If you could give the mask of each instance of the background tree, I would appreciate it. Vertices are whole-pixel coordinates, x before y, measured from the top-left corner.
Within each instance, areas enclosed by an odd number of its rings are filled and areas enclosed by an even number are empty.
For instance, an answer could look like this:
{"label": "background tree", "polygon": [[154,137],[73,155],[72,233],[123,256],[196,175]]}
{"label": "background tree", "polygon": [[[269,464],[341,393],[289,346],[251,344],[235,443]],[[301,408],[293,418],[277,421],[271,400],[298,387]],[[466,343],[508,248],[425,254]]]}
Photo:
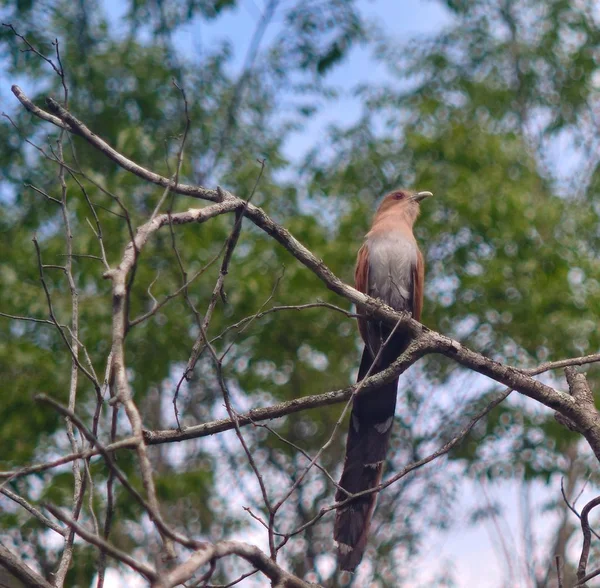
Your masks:
{"label": "background tree", "polygon": [[[597,76],[598,17],[591,2],[448,2],[451,26],[432,39],[398,43],[365,19],[364,7],[348,0],[266,4],[256,14],[254,32],[242,59],[227,42],[202,42],[202,32],[240,7],[236,2],[135,2],[117,19],[108,4],[10,3],[4,7],[2,36],[10,82],[23,80],[30,98],[53,95],[120,153],[176,183],[220,186],[266,210],[342,278],[350,280],[354,258],[378,196],[399,184],[429,189],[439,196],[434,206],[425,208],[417,229],[429,265],[424,323],[495,359],[523,367],[596,351],[597,241]],[[46,462],[70,450],[64,422],[49,406],[32,404],[31,394],[42,391],[68,406],[73,393],[72,358],[64,342],[84,343],[101,389],[78,377],[76,413],[92,426],[99,407],[97,393],[108,397],[107,360],[112,340],[111,283],[101,275],[118,264],[134,231],[157,213],[181,214],[198,203],[135,178],[79,137],[62,133],[11,104],[10,118],[0,125],[3,186],[0,310],[4,313],[0,368],[5,380],[1,457],[7,471],[34,462]],[[227,416],[213,358],[203,342],[203,321],[209,316],[208,335],[224,358],[223,371],[237,412],[347,386],[358,362],[354,319],[321,307],[271,313],[239,325],[241,320],[277,305],[303,305],[318,300],[351,308],[263,232],[245,221],[221,291],[214,286],[231,252],[232,218],[220,216],[200,225],[168,226],[152,234],[128,276],[127,375],[146,430],[160,431],[176,426],[173,398],[183,428]],[[405,562],[418,553],[428,528],[449,526],[460,477],[466,472],[476,480],[511,479],[523,484],[525,498],[536,479],[549,486],[561,519],[547,557],[511,550],[508,582],[555,583],[553,555],[568,561],[569,520],[559,490],[562,476],[571,501],[592,471],[589,451],[546,410],[531,402],[512,398],[479,422],[471,439],[452,452],[448,466],[418,470],[381,492],[368,561],[353,580],[335,574],[329,518],[311,526],[284,547],[285,570],[311,581],[362,585],[369,579],[389,586],[420,573]],[[156,491],[166,521],[185,535],[211,540],[260,534],[261,528],[240,506],[264,513],[263,497],[246,455],[232,432],[175,445],[150,446]],[[388,471],[391,475],[451,439],[495,389],[439,356],[429,356],[405,377]],[[159,549],[146,512],[113,478],[103,461],[91,461],[88,470],[68,466],[9,479],[2,488],[33,502],[73,508],[73,497],[83,496],[82,521],[97,519],[111,543],[146,560]],[[244,429],[244,438],[273,499],[282,498],[307,463],[298,446],[312,456],[327,442],[341,413],[337,406],[295,414],[261,427]],[[328,75],[359,46],[370,48],[391,72],[383,83],[356,88],[364,113],[353,127],[331,127],[302,161],[286,161],[285,146],[294,132],[337,98]],[[69,559],[42,522],[11,502],[0,517],[4,542],[48,577],[66,572]],[[333,486],[322,471],[313,468],[282,508],[287,532],[301,527],[332,501]],[[78,542],[66,585],[88,585],[99,568],[96,548]],[[129,430],[116,405],[103,407],[96,431],[105,441]],[[343,442],[339,433],[318,462],[335,477]],[[185,56],[177,40],[188,29],[200,38],[201,51]],[[210,581],[226,581],[247,570],[227,559]],[[118,467],[137,480],[134,452],[119,451]],[[48,296],[56,319],[71,331],[11,317],[48,318]],[[475,517],[499,515],[493,503]],[[569,162],[556,154],[569,143]],[[77,489],[78,477],[95,491]],[[49,297],[39,284],[40,266]],[[70,443],[82,440],[76,426]]]}

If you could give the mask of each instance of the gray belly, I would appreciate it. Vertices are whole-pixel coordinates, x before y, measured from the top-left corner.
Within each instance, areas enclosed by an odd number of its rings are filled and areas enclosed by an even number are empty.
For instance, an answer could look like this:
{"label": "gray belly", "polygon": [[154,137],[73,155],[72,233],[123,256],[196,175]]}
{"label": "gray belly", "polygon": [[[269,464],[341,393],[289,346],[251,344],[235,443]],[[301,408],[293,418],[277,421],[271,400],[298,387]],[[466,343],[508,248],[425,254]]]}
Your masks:
{"label": "gray belly", "polygon": [[412,310],[413,270],[417,262],[417,252],[416,243],[400,233],[389,233],[384,237],[370,237],[368,241],[369,259],[369,288],[371,296],[379,298],[387,304],[397,310]]}

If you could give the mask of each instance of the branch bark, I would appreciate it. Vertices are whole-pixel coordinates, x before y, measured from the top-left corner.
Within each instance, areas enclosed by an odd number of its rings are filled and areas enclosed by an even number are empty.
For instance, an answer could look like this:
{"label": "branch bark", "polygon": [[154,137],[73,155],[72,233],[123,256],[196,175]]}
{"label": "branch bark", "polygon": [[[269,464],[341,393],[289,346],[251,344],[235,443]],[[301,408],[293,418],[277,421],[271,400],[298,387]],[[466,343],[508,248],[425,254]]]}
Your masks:
{"label": "branch bark", "polygon": [[169,179],[150,171],[127,158],[114,149],[94,133],[85,125],[53,99],[48,96],[46,105],[53,113],[48,113],[34,104],[17,85],[13,85],[11,89],[13,93],[25,108],[34,115],[53,124],[59,128],[70,132],[83,138],[122,168],[145,180],[163,187],[170,187],[171,192],[217,202],[221,200],[217,190],[212,190],[190,185],[175,183]]}
{"label": "branch bark", "polygon": [[22,582],[25,587],[32,588],[53,588],[51,584],[28,566],[16,555],[4,546],[0,544],[0,564],[13,576]]}
{"label": "branch bark", "polygon": [[284,588],[318,588],[317,584],[306,582],[288,573],[279,566],[263,552],[255,546],[246,543],[235,541],[222,541],[214,544],[210,544],[192,554],[188,560],[152,584],[152,588],[170,588],[178,585],[190,579],[197,570],[215,560],[232,555],[236,555],[249,562],[271,580],[272,586]]}

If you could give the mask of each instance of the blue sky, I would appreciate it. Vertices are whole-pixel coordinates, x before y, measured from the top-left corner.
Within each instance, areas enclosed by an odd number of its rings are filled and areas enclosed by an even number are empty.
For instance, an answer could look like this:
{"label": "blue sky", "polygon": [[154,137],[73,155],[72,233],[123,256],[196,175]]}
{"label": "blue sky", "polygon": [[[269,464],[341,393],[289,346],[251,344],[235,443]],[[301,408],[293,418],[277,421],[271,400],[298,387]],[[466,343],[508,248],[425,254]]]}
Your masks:
{"label": "blue sky", "polygon": [[[358,85],[385,81],[390,79],[385,66],[376,60],[369,49],[355,47],[339,66],[334,68],[326,79],[340,91],[341,97],[333,103],[323,103],[319,111],[305,126],[304,130],[293,135],[286,145],[286,154],[292,159],[313,146],[314,140],[327,126],[333,123],[350,126],[360,114],[360,102],[352,94],[353,88]],[[382,27],[386,34],[401,41],[437,32],[451,21],[449,14],[440,2],[432,0],[363,0],[359,2],[364,17]],[[244,0],[238,8],[211,25],[205,25],[201,36],[205,44],[213,43],[224,38],[229,39],[236,48],[241,48],[236,54],[236,62],[240,67],[258,18],[258,8],[263,6],[264,0]],[[192,26],[182,32],[180,42],[183,46],[194,47],[197,33]],[[265,42],[277,35],[277,18],[274,27],[266,33]]]}
{"label": "blue sky", "polygon": [[[334,68],[327,78],[327,82],[334,85],[340,91],[341,97],[333,103],[322,103],[318,113],[306,124],[304,130],[293,135],[286,145],[286,155],[292,159],[303,153],[314,144],[314,137],[319,135],[326,126],[333,123],[348,125],[355,121],[360,112],[359,101],[351,95],[355,85],[385,81],[390,79],[385,67],[373,57],[370,49],[355,46],[340,65]],[[211,22],[195,20],[178,32],[175,42],[184,54],[193,56],[202,54],[202,49],[228,40],[234,48],[233,66],[241,68],[255,28],[267,0],[241,0],[235,9],[226,11],[217,19]],[[450,14],[441,3],[434,0],[359,0],[358,4],[364,17],[382,27],[385,34],[400,42],[437,32],[450,22]],[[117,0],[106,0],[107,13],[116,27],[125,12],[126,4]],[[264,36],[263,47],[273,40],[281,30],[281,22],[276,16]]]}

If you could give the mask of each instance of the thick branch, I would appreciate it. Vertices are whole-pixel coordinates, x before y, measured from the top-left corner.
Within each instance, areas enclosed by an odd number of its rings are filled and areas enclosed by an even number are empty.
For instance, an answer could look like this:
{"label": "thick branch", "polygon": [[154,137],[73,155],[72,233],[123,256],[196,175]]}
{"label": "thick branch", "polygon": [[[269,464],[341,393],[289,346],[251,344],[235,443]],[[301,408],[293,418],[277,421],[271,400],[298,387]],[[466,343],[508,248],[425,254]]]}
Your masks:
{"label": "thick branch", "polygon": [[536,380],[519,369],[497,362],[469,349],[453,339],[429,330],[424,336],[429,340],[432,351],[443,355],[472,370],[477,372],[538,401],[550,408],[570,411],[575,408],[576,403],[569,394],[559,391]]}
{"label": "thick branch", "polygon": [[[342,389],[295,399],[267,407],[254,409],[237,417],[238,426],[243,426],[257,422],[278,418],[308,409],[340,403],[348,400],[359,387],[361,393],[367,393],[395,379],[426,353],[425,347],[415,347],[410,353],[405,352],[387,369],[367,378],[360,383]],[[230,419],[221,419],[187,428],[182,431],[174,430],[150,431],[144,429],[144,438],[149,445],[180,441],[208,436],[236,428],[234,422]]]}
{"label": "thick branch", "polygon": [[85,124],[80,121],[49,96],[46,103],[53,114],[48,113],[35,105],[16,84],[11,87],[13,93],[25,108],[36,116],[51,123],[60,128],[80,136],[124,169],[145,180],[163,187],[170,187],[171,192],[217,202],[221,200],[218,191],[184,184],[175,183],[171,180],[151,171],[123,156],[90,130]]}
{"label": "thick branch", "polygon": [[288,573],[280,567],[263,552],[255,546],[245,543],[234,541],[222,541],[214,544],[207,544],[205,548],[197,551],[185,562],[152,584],[152,588],[170,588],[178,585],[190,579],[197,570],[215,560],[232,555],[237,555],[250,563],[270,579],[272,586],[287,588],[317,588],[318,585],[306,582]]}
{"label": "thick branch", "polygon": [[52,588],[52,584],[48,582],[41,576],[26,565],[20,558],[5,547],[0,544],[0,565],[10,572],[12,575],[20,580],[29,588]]}

